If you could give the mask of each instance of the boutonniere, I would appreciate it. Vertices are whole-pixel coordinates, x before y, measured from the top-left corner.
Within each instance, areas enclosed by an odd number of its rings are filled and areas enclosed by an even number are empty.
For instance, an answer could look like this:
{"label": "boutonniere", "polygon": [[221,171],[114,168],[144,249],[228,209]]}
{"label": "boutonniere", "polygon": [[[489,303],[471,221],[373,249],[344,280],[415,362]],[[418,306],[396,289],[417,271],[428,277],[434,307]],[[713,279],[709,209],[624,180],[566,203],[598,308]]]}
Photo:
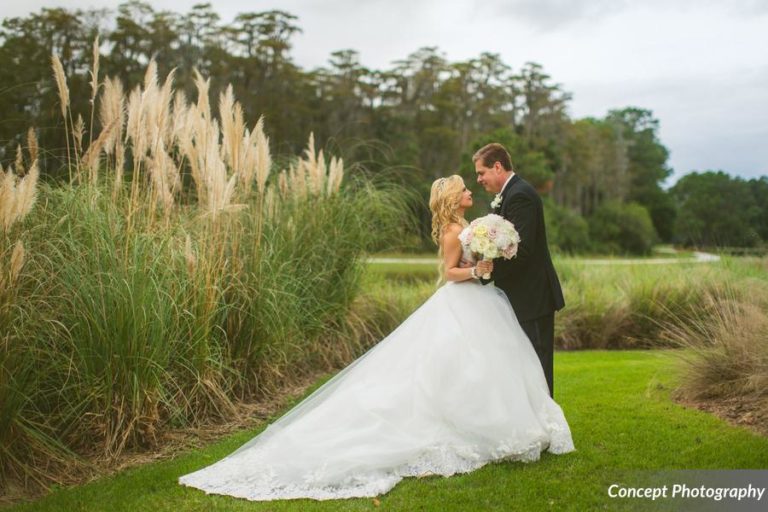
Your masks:
{"label": "boutonniere", "polygon": [[498,193],[490,204],[491,208],[495,209],[499,207],[502,201],[502,194]]}

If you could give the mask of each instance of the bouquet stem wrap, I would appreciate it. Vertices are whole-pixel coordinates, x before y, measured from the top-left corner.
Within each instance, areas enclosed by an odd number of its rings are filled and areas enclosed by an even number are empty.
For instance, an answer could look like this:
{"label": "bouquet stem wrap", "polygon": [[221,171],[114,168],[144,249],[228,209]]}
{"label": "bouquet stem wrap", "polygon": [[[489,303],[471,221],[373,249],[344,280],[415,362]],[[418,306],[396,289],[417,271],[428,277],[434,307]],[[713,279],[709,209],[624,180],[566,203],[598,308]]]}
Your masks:
{"label": "bouquet stem wrap", "polygon": [[[481,276],[485,279],[490,279],[491,275],[490,273],[486,273]],[[484,257],[483,256],[482,261],[487,261],[492,258],[489,258]]]}

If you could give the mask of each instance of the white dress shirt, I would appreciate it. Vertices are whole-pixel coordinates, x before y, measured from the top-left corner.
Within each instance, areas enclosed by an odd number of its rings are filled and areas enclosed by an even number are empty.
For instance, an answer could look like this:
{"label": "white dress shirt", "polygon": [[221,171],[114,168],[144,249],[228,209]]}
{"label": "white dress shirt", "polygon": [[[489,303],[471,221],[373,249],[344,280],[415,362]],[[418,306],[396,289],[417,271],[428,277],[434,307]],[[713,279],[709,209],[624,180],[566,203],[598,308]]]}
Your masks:
{"label": "white dress shirt", "polygon": [[499,194],[503,193],[504,190],[509,182],[515,175],[515,174],[516,173],[512,172],[505,182],[500,191]]}

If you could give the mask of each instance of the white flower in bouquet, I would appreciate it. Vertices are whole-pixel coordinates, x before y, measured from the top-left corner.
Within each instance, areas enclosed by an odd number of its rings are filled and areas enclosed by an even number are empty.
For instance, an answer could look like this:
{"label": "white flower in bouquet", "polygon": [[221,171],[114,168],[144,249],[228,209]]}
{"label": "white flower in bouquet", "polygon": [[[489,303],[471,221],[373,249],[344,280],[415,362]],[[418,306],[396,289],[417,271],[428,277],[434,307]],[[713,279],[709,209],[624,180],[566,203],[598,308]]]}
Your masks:
{"label": "white flower in bouquet", "polygon": [[[490,214],[473,220],[459,235],[459,240],[464,248],[479,256],[484,260],[488,260],[501,257],[508,259],[516,256],[520,237],[513,224],[499,215],[495,214]],[[491,274],[485,274],[482,278],[489,279]]]}

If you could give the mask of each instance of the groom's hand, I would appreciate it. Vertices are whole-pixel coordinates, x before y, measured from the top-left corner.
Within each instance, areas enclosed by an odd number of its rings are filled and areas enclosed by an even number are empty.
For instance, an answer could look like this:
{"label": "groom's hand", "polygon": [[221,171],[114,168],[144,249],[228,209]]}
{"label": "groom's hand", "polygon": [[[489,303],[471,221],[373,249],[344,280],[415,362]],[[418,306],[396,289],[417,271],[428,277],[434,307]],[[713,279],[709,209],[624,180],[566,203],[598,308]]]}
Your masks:
{"label": "groom's hand", "polygon": [[477,274],[482,276],[483,275],[490,274],[493,270],[493,260],[484,260],[477,263]]}

